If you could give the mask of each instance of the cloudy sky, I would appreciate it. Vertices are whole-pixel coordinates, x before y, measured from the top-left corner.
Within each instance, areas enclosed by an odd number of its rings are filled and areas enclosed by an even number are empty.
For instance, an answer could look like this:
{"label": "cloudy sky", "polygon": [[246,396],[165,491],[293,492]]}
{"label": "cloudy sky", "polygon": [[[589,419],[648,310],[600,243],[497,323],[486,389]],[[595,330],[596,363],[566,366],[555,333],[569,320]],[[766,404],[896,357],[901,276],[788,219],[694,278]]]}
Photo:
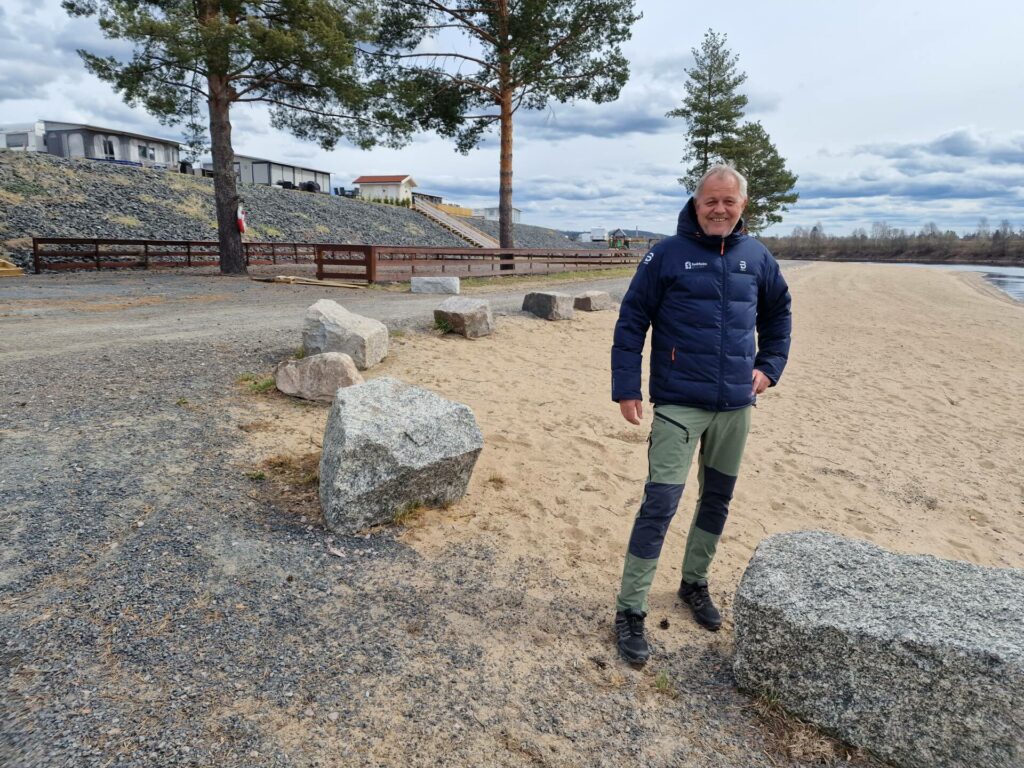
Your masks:
{"label": "cloudy sky", "polygon": [[[792,228],[822,222],[827,232],[839,234],[880,221],[914,230],[929,221],[963,232],[976,230],[980,217],[1024,226],[1024,9],[1017,0],[824,2],[817,0],[699,4],[676,0],[637,0],[642,16],[625,51],[632,64],[631,80],[615,104],[553,104],[544,112],[519,113],[515,136],[515,202],[525,222],[567,229],[625,226],[670,233],[686,195],[675,179],[680,175],[683,123],[663,116],[681,102],[686,69],[707,28],[724,33],[747,77],[748,119],[760,120],[798,178],[799,201],[772,233],[788,234]],[[102,40],[93,20],[66,18],[56,0],[3,0],[0,6],[0,124],[43,119],[84,122],[167,136],[176,135],[140,110],[130,109],[105,85],[83,71],[76,48],[117,54],[119,45]],[[360,150],[342,145],[330,153],[273,130],[260,109],[237,108],[233,113],[236,152],[298,163],[332,172],[334,186],[344,186],[363,173],[411,173],[423,190],[472,207],[496,204],[498,160],[496,137],[466,157],[456,153],[448,142],[424,134],[402,150]]]}

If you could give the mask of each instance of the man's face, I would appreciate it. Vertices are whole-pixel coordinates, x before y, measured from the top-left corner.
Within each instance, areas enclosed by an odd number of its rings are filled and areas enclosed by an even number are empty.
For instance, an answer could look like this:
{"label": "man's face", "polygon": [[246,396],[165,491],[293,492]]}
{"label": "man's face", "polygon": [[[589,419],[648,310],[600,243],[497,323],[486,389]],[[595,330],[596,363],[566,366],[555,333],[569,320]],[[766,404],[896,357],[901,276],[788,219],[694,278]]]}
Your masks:
{"label": "man's face", "polygon": [[704,233],[710,236],[723,237],[731,233],[741,217],[747,201],[741,196],[738,181],[730,175],[720,175],[707,179],[699,196],[695,201],[698,222]]}

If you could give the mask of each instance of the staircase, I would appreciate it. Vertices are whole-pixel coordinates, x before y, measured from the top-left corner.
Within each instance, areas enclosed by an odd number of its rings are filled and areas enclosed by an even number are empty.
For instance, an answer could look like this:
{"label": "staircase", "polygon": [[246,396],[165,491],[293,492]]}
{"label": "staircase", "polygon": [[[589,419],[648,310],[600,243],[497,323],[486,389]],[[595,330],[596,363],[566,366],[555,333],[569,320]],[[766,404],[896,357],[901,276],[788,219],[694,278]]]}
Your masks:
{"label": "staircase", "polygon": [[436,223],[474,246],[485,248],[499,248],[499,242],[488,235],[466,223],[463,218],[451,215],[431,204],[414,198],[413,208]]}
{"label": "staircase", "polygon": [[24,275],[24,271],[19,267],[12,263],[3,259],[0,259],[0,278],[7,277],[19,277]]}

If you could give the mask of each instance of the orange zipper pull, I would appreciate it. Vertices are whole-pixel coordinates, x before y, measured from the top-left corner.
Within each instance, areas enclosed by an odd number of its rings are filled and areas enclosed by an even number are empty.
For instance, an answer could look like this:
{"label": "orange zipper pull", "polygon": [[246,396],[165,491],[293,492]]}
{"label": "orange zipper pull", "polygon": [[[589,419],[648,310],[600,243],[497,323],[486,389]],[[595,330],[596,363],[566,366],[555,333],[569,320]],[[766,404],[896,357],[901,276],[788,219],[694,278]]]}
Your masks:
{"label": "orange zipper pull", "polygon": [[720,255],[724,256],[725,241],[723,237],[721,244],[721,248]]}
{"label": "orange zipper pull", "polygon": [[673,347],[671,353],[671,361],[674,362],[675,360],[676,355],[676,351],[675,347]]}

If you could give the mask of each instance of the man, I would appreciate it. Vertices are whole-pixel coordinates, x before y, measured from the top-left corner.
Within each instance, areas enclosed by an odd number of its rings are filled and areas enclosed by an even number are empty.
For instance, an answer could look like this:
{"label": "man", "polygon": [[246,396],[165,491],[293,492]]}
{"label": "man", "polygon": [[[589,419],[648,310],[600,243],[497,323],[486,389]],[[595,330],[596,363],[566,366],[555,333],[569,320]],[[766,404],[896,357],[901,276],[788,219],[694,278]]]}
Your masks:
{"label": "man", "polygon": [[714,632],[721,627],[721,617],[709,594],[707,576],[726,520],[757,395],[778,382],[788,357],[791,329],[790,295],[777,263],[764,245],[743,233],[742,213],[748,200],[746,179],[731,166],[715,165],[701,179],[695,192],[680,214],[676,236],[660,241],[642,260],[621,305],[612,348],[612,395],[626,421],[639,425],[643,416],[641,385],[642,352],[649,326],[652,330],[649,392],[654,414],[648,449],[649,469],[643,499],[630,537],[616,609],[615,626],[619,651],[628,662],[643,664],[651,656],[644,628],[648,596],[667,529],[679,503],[694,452],[698,449],[699,485],[697,504],[686,544],[679,595],[700,625]]}

